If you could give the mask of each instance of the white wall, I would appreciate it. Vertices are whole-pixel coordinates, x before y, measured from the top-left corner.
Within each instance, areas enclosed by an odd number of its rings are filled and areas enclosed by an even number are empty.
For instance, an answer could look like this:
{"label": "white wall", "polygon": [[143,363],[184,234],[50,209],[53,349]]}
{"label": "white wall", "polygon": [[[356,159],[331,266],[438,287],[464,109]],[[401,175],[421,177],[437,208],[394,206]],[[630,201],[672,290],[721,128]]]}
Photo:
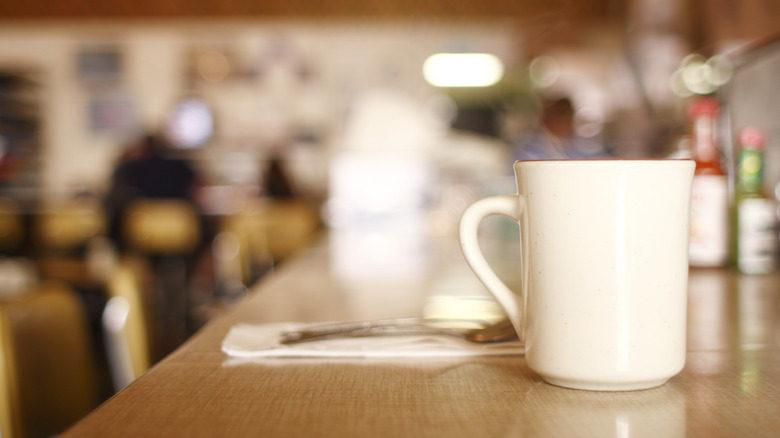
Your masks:
{"label": "white wall", "polygon": [[[86,105],[100,92],[124,93],[135,106],[141,123],[149,127],[158,126],[175,100],[189,91],[185,73],[188,53],[192,50],[214,49],[232,53],[237,64],[248,66],[282,37],[312,65],[315,79],[302,86],[291,80],[289,63],[265,64],[264,75],[252,80],[234,78],[217,84],[198,83],[197,92],[211,102],[217,112],[218,133],[205,157],[219,157],[222,152],[235,149],[259,152],[292,127],[303,126],[319,130],[332,142],[336,142],[352,99],[367,90],[385,86],[400,90],[421,101],[436,92],[423,81],[420,67],[427,56],[438,51],[489,51],[504,59],[510,65],[520,57],[516,28],[510,21],[492,20],[488,22],[443,22],[437,21],[373,22],[355,21],[333,22],[226,21],[214,22],[165,21],[157,22],[4,23],[0,25],[0,68],[22,67],[39,73],[42,95],[41,186],[48,189],[79,189],[101,191],[124,137],[94,133],[89,129]],[[112,43],[122,50],[124,65],[121,83],[108,91],[78,82],[75,59],[81,48]]]}

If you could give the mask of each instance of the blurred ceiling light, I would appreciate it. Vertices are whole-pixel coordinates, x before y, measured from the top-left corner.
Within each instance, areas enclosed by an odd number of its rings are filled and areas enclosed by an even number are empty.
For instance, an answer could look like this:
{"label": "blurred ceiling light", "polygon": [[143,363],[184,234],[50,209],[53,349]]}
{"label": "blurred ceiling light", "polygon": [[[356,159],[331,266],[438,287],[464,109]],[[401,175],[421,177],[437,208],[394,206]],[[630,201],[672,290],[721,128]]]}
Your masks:
{"label": "blurred ceiling light", "polygon": [[210,108],[203,100],[191,97],[184,99],[176,104],[168,114],[165,123],[165,134],[169,142],[174,146],[180,148],[195,148],[205,145],[211,138],[214,132],[214,117]]}
{"label": "blurred ceiling light", "polygon": [[602,132],[604,123],[604,117],[602,113],[597,107],[587,106],[577,110],[575,114],[575,130],[580,137],[589,138],[595,137]]}
{"label": "blurred ceiling light", "polygon": [[715,85],[720,86],[724,85],[730,81],[733,75],[733,65],[731,61],[727,56],[721,55],[716,55],[707,60],[706,64],[710,67],[712,73],[711,80]]}
{"label": "blurred ceiling light", "polygon": [[682,70],[678,68],[672,75],[670,79],[670,85],[673,93],[681,97],[689,97],[693,95],[692,91],[688,89],[683,79]]}
{"label": "blurred ceiling light", "polygon": [[711,68],[702,57],[689,57],[687,62],[682,68],[682,80],[686,87],[696,94],[708,94],[713,92],[718,88],[711,82],[712,73]]}
{"label": "blurred ceiling light", "polygon": [[230,72],[230,63],[228,59],[224,54],[217,51],[207,51],[199,55],[197,59],[197,68],[200,75],[204,80],[211,82],[219,82],[226,78]]}
{"label": "blurred ceiling light", "polygon": [[500,59],[494,55],[483,53],[439,53],[430,56],[423,65],[423,73],[426,80],[429,84],[439,87],[485,87],[493,85],[503,77],[504,67]]}
{"label": "blurred ceiling light", "polygon": [[719,87],[728,83],[732,76],[733,72],[733,67],[730,60],[726,57],[721,55],[717,55],[707,59],[701,55],[697,54],[692,54],[687,56],[682,60],[678,69],[672,76],[671,81],[672,90],[679,96],[689,96],[693,94],[709,94],[715,92]]}
{"label": "blurred ceiling light", "polygon": [[550,56],[541,56],[534,59],[530,64],[529,71],[531,79],[538,88],[547,88],[553,85],[557,80],[560,75],[560,67],[556,59]]}

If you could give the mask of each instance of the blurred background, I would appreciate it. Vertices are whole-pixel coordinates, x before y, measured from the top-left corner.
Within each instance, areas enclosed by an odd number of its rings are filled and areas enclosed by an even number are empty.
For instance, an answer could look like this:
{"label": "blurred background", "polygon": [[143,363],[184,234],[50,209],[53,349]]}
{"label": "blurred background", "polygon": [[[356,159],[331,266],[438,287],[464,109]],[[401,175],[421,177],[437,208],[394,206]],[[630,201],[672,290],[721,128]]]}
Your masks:
{"label": "blurred background", "polygon": [[[662,155],[673,148],[673,137],[685,129],[684,92],[669,85],[673,75],[690,53],[708,58],[728,52],[773,34],[778,11],[771,1],[742,0],[726,6],[698,0],[476,1],[436,1],[364,2],[340,0],[311,5],[303,0],[273,4],[237,0],[194,5],[186,1],[116,3],[55,1],[9,1],[0,6],[0,68],[4,74],[3,92],[16,106],[3,105],[3,185],[20,191],[37,189],[52,193],[105,193],[112,169],[131,141],[147,131],[179,130],[180,153],[193,161],[208,185],[255,183],[266,159],[275,154],[288,161],[296,183],[307,195],[326,198],[328,158],[348,148],[380,149],[358,138],[366,129],[355,110],[373,99],[393,99],[399,112],[404,105],[429,138],[427,146],[457,130],[485,136],[475,141],[512,142],[523,133],[542,97],[570,97],[575,105],[579,130],[586,135],[603,137],[615,154],[630,156]],[[435,53],[490,53],[498,58],[504,69],[496,84],[482,87],[435,87],[425,80],[422,64]]]}
{"label": "blurred background", "polygon": [[[551,150],[537,148],[538,137],[555,138],[551,153],[573,157],[688,157],[689,101],[696,96],[714,96],[721,106],[718,147],[731,174],[737,152],[732,132],[748,124],[761,126],[766,135],[765,184],[770,194],[780,179],[780,130],[775,82],[780,62],[775,35],[780,5],[770,0],[709,1],[701,0],[467,0],[193,1],[5,0],[0,6],[0,288],[3,298],[0,323],[5,352],[24,345],[38,353],[15,352],[5,393],[24,401],[7,415],[26,418],[16,435],[41,436],[57,432],[167,354],[212,317],[237,302],[248,288],[325,229],[329,229],[335,273],[353,281],[369,271],[412,274],[426,261],[396,255],[413,253],[421,240],[396,236],[453,236],[460,213],[472,201],[489,194],[514,193],[511,164],[515,159],[542,156]],[[30,383],[19,383],[52,348],[53,335],[15,328],[18,323],[49,312],[39,298],[57,293],[75,297],[78,327],[51,329],[64,336],[72,331],[69,347],[83,340],[85,362],[71,365],[85,374],[80,411],[47,416],[49,424],[30,419],[56,383],[38,380],[36,396],[25,395]]]}

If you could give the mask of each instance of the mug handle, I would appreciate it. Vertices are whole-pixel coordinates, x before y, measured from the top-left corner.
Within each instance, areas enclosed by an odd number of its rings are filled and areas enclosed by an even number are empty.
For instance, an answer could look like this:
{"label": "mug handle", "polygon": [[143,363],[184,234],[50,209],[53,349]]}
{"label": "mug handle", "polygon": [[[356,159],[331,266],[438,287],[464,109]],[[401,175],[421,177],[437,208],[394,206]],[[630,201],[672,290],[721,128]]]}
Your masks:
{"label": "mug handle", "polygon": [[[489,265],[479,246],[478,237],[478,231],[481,221],[491,215],[499,215],[507,217],[518,223],[524,218],[525,203],[523,197],[519,195],[506,195],[483,198],[470,205],[462,214],[459,225],[459,235],[461,250],[469,266],[483,284],[493,295],[504,310],[515,329],[522,339],[523,333],[523,325],[516,295],[512,290],[508,288]],[[526,245],[522,244],[522,266],[526,267]],[[525,267],[521,272],[521,281],[524,286],[527,279]],[[525,227],[521,227],[521,242],[525,239]],[[525,287],[521,287],[521,292],[525,295]]]}

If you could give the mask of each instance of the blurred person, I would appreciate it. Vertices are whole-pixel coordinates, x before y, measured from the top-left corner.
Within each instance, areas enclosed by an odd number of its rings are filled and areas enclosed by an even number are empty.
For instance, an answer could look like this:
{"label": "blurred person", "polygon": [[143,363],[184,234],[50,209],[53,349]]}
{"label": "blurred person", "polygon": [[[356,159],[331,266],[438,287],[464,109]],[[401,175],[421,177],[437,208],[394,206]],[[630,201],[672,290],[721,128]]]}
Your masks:
{"label": "blurred person", "polygon": [[[201,212],[196,201],[199,184],[197,171],[186,161],[169,155],[169,145],[163,138],[148,134],[141,138],[129,148],[114,170],[110,186],[105,201],[110,237],[122,253],[128,249],[128,242],[124,241],[123,231],[127,214],[133,203],[142,199],[183,200],[189,203],[196,211]],[[154,299],[156,309],[155,322],[159,331],[158,339],[154,340],[154,353],[157,358],[164,356],[181,344],[193,330],[190,314],[191,276],[206,250],[210,241],[205,225],[203,215],[198,214],[199,234],[191,252],[179,253],[158,253],[145,254],[151,266],[156,291]]]}
{"label": "blurred person", "polygon": [[265,195],[274,199],[291,199],[297,197],[296,191],[294,189],[286,168],[284,166],[283,161],[281,156],[274,154],[269,159],[264,174],[263,183],[263,187]]}
{"label": "blurred person", "polygon": [[197,208],[196,200],[198,184],[198,173],[184,160],[170,157],[166,155],[167,143],[157,135],[147,134],[141,138],[126,151],[113,173],[105,202],[110,234],[116,243],[121,246],[122,217],[129,205],[136,200],[143,198],[164,199],[181,199],[189,202]]}
{"label": "blurred person", "polygon": [[540,116],[538,128],[513,144],[513,159],[518,160],[578,159],[608,158],[609,155],[601,143],[578,135],[575,128],[575,110],[570,98],[558,98],[544,103]]}

